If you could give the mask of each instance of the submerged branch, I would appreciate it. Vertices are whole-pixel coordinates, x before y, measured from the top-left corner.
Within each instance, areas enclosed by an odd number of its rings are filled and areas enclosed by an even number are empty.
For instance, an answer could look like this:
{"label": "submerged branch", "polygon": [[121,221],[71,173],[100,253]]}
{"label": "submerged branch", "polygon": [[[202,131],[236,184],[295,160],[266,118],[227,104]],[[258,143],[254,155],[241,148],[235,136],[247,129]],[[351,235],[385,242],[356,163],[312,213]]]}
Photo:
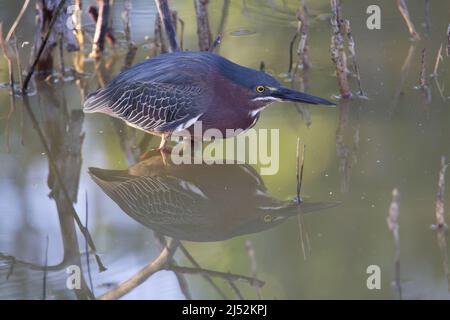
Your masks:
{"label": "submerged branch", "polygon": [[25,95],[29,83],[41,56],[47,43],[53,28],[56,22],[58,17],[62,10],[65,4],[66,0],[60,0],[59,4],[55,10],[48,26],[47,32],[46,33],[42,41],[32,64],[25,78],[22,89],[22,93]]}
{"label": "submerged branch", "polygon": [[411,20],[407,5],[406,4],[404,0],[397,0],[397,5],[400,12],[407,26],[408,30],[410,34],[414,40],[421,40],[420,36],[417,32],[413,23]]}
{"label": "submerged branch", "polygon": [[157,258],[156,258],[130,278],[116,287],[108,291],[104,294],[97,298],[100,300],[115,300],[120,298],[128,293],[140,285],[156,272],[163,270],[174,254],[178,246],[178,242],[170,238],[165,248],[161,252]]}

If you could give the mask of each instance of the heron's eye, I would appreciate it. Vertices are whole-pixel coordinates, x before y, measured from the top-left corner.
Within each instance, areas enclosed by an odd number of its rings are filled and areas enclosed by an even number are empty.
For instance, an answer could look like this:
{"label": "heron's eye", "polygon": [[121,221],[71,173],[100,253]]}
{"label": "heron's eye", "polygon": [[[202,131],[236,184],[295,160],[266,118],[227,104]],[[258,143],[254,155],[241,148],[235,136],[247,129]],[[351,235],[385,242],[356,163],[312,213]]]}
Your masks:
{"label": "heron's eye", "polygon": [[267,223],[271,222],[273,219],[271,215],[268,214],[264,216],[264,221]]}
{"label": "heron's eye", "polygon": [[256,89],[257,92],[260,93],[264,92],[265,91],[265,87],[263,86],[257,86]]}

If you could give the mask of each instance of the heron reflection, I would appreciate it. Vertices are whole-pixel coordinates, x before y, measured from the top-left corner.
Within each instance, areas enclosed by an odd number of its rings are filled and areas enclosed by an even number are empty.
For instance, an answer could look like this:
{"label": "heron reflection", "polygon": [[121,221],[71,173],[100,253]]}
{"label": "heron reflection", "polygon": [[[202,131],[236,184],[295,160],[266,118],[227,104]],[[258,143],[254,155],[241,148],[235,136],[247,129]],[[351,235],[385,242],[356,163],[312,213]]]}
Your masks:
{"label": "heron reflection", "polygon": [[210,241],[220,241],[241,235],[254,233],[272,228],[293,216],[329,208],[338,204],[331,202],[304,202],[298,205],[296,201],[282,201],[270,195],[260,176],[251,166],[243,164],[231,165],[214,164],[210,165],[202,164],[165,165],[161,156],[155,156],[138,163],[126,170],[111,170],[89,167],[89,173],[98,186],[128,215],[145,226],[159,233],[181,240],[205,242]]}

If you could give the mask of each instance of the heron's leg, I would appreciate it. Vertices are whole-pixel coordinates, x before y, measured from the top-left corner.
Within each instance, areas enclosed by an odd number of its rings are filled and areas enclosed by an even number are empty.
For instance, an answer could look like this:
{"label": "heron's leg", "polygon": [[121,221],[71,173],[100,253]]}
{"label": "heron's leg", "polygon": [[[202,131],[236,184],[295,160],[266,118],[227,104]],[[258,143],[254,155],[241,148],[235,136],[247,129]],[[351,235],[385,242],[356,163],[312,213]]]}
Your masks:
{"label": "heron's leg", "polygon": [[155,149],[149,150],[145,152],[140,156],[139,161],[142,161],[150,158],[154,156],[161,155],[165,164],[167,164],[167,155],[171,152],[170,148],[168,148],[168,144],[170,140],[170,134],[165,134],[161,135],[161,141],[159,147]]}

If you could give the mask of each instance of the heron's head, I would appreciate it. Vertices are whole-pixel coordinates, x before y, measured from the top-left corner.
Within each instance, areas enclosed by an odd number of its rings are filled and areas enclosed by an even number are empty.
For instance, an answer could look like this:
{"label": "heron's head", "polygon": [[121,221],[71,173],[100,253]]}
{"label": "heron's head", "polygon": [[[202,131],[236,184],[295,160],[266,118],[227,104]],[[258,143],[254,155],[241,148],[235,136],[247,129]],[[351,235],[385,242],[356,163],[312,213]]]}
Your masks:
{"label": "heron's head", "polygon": [[335,103],[325,99],[287,88],[281,85],[280,82],[268,73],[248,68],[238,65],[218,56],[214,56],[219,60],[220,69],[223,75],[230,80],[236,85],[245,89],[246,94],[246,98],[251,100],[256,105],[262,106],[277,101],[289,101],[310,104],[335,105]]}
{"label": "heron's head", "polygon": [[267,73],[255,70],[256,76],[252,84],[248,89],[252,91],[252,101],[257,101],[269,103],[276,101],[287,101],[311,104],[334,105],[336,104],[328,100],[284,87],[273,77]]}

